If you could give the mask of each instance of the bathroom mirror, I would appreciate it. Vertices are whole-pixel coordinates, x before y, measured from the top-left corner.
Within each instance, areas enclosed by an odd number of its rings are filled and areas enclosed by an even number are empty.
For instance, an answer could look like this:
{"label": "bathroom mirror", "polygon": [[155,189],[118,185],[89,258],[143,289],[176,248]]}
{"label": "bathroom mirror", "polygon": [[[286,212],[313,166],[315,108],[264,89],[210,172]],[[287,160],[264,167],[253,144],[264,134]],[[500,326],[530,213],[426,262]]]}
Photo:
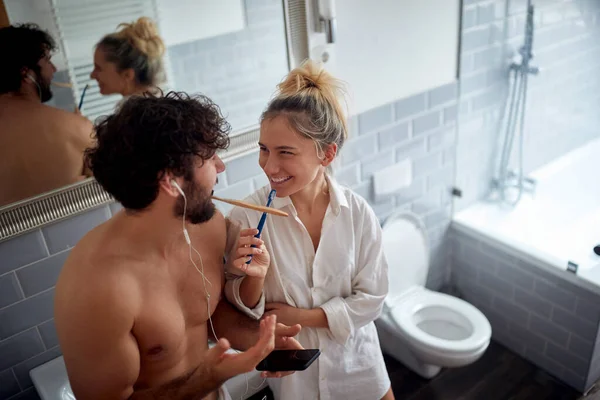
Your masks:
{"label": "bathroom mirror", "polygon": [[[30,22],[36,23],[54,37],[59,48],[52,60],[58,69],[52,82],[66,83],[69,87],[52,85],[53,99],[46,104],[73,112],[86,87],[81,113],[92,121],[101,116],[110,114],[123,96],[100,94],[97,82],[90,77],[93,67],[94,46],[104,35],[115,31],[120,22],[132,22],[142,16],[147,16],[157,22],[159,32],[166,46],[164,60],[166,80],[161,89],[205,94],[218,104],[232,127],[230,148],[221,154],[225,162],[254,150],[258,139],[258,119],[277,85],[293,65],[305,56],[294,57],[294,48],[302,47],[301,36],[287,33],[291,20],[304,17],[303,1],[285,0],[168,0],[0,0],[11,24]],[[92,178],[80,181],[7,204],[0,204],[0,241],[86,210],[113,201]]]}

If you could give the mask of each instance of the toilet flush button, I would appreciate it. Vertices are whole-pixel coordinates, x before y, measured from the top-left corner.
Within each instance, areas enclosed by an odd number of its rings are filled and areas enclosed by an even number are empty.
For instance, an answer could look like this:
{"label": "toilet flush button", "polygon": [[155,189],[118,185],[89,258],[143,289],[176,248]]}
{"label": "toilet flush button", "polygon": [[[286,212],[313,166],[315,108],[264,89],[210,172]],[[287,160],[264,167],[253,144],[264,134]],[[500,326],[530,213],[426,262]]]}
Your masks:
{"label": "toilet flush button", "polygon": [[394,194],[399,190],[408,187],[412,184],[412,161],[408,158],[398,163],[383,169],[374,174],[373,179],[373,191],[376,199],[381,199]]}

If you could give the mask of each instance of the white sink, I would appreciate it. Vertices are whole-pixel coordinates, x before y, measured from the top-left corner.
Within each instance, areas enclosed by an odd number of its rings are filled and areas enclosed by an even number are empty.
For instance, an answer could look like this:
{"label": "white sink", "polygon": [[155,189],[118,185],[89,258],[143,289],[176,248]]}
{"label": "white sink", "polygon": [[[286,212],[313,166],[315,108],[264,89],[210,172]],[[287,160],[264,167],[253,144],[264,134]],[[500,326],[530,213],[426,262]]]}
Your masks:
{"label": "white sink", "polygon": [[[69,383],[65,365],[62,355],[31,370],[30,375],[41,400],[75,400]],[[259,371],[253,371],[247,374],[248,380],[248,390],[246,394],[246,378],[242,375],[236,376],[228,381],[225,385],[230,394],[233,399],[246,398],[251,396],[259,391],[266,386],[266,381],[264,384]]]}
{"label": "white sink", "polygon": [[60,395],[59,399],[62,400],[75,400],[75,396],[74,396],[71,388],[69,382],[65,383],[60,389]]}

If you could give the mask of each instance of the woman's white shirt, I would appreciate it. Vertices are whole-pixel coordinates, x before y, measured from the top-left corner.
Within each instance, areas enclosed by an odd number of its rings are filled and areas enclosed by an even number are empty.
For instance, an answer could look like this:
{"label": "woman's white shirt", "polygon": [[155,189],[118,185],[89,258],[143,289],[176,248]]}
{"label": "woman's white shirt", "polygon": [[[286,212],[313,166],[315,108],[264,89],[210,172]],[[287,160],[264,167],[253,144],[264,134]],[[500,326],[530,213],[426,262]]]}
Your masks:
{"label": "woman's white shirt", "polygon": [[[297,339],[306,348],[320,348],[322,355],[306,370],[281,379],[270,379],[269,383],[278,399],[374,399],[383,397],[390,385],[373,321],[379,317],[388,291],[388,267],[383,253],[381,229],[377,218],[368,203],[349,189],[339,185],[329,177],[330,202],[323,221],[320,241],[316,253],[310,235],[300,220],[290,198],[275,198],[272,207],[288,212],[289,217],[268,216],[261,236],[271,257],[271,263],[265,279],[263,294],[255,309],[247,308],[240,299],[239,288],[244,276],[239,270],[227,268],[226,297],[243,312],[257,319],[263,315],[265,302],[280,302],[304,309],[323,308],[330,328],[303,328]],[[237,207],[230,212],[228,228],[228,252],[234,249],[241,230],[257,226],[261,216],[260,212]],[[244,200],[259,205],[266,205],[270,187],[265,186]]]}

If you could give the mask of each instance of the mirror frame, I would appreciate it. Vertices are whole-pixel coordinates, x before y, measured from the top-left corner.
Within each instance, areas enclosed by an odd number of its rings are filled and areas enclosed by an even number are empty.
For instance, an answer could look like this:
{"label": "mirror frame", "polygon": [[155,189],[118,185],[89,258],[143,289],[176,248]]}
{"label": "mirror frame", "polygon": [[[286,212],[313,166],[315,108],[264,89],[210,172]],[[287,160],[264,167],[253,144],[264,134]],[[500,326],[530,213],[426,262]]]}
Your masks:
{"label": "mirror frame", "polygon": [[[0,207],[0,242],[5,241],[36,229],[111,203],[115,201],[101,186],[93,177],[88,179],[26,199]],[[312,0],[282,0],[283,5],[288,63],[289,70],[300,64],[304,59],[308,58],[308,27],[307,2]],[[230,137],[230,145],[228,149],[218,153],[225,163],[258,151],[259,125],[241,131],[235,132]],[[0,6],[4,2],[0,0]]]}

